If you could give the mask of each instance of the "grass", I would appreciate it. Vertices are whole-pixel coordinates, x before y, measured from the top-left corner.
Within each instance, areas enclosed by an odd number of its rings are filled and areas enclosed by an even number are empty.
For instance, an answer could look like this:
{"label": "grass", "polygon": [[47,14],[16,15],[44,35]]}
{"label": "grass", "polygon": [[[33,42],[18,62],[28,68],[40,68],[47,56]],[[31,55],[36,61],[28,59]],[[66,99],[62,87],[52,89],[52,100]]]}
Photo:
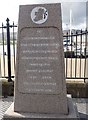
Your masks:
{"label": "grass", "polygon": [[0,56],[0,77],[1,75],[1,54]]}
{"label": "grass", "polygon": [[0,96],[2,96],[2,85],[7,86],[7,84],[8,84],[6,79],[0,79]]}
{"label": "grass", "polygon": [[[1,39],[0,41],[0,45],[3,45],[3,41]],[[4,41],[4,45],[7,45],[7,41],[5,39]],[[13,40],[10,40],[10,44],[13,45]],[[14,43],[16,44],[16,40]]]}
{"label": "grass", "polygon": [[0,56],[0,70],[1,68],[1,54]]}
{"label": "grass", "polygon": [[14,82],[8,82],[8,80],[4,78],[5,79],[1,79],[0,84],[0,96],[4,96],[5,97],[9,96],[13,96],[14,92]]}

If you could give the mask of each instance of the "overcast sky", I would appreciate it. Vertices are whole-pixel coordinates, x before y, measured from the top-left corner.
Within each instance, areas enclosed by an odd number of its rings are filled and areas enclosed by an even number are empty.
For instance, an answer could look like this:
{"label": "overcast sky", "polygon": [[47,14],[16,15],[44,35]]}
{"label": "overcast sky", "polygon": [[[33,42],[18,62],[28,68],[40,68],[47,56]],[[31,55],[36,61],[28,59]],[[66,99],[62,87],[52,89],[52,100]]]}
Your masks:
{"label": "overcast sky", "polygon": [[62,3],[62,12],[63,18],[62,16],[63,20],[63,23],[65,28],[69,28],[70,18],[70,11],[72,11],[71,17],[72,25],[73,28],[77,28],[78,26],[79,29],[87,27],[86,26],[86,2],[68,2],[70,3],[65,2],[67,3]]}
{"label": "overcast sky", "polygon": [[[86,0],[68,0],[70,1],[66,0],[48,0],[48,3],[49,2],[61,2],[62,4],[62,12],[63,28],[65,29],[69,29],[70,19],[70,10],[72,10],[72,28],[81,29],[85,29],[86,25]],[[7,17],[9,18],[11,22],[15,21],[15,25],[16,23],[17,25],[18,21],[19,5],[29,4],[36,3],[45,3],[47,2],[47,0],[1,0],[0,3],[0,27],[2,22],[4,22],[4,24]]]}

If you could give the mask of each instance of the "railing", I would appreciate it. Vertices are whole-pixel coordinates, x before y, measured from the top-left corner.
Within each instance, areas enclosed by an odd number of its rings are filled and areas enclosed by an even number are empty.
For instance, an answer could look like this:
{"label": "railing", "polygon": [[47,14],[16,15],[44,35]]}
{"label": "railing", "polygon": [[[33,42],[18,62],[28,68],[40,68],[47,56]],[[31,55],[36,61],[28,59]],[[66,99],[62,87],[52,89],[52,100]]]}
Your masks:
{"label": "railing", "polygon": [[15,68],[16,56],[16,46],[17,34],[14,33],[17,33],[17,25],[14,25],[14,21],[12,25],[9,24],[9,20],[7,17],[6,22],[7,22],[5,27],[2,22],[2,27],[0,27],[1,29],[1,35],[2,33],[1,38],[1,42],[0,40],[1,44],[1,48],[0,49],[4,52],[0,53],[2,54],[1,57],[1,64],[0,62],[1,66],[1,77],[4,78],[8,78],[8,82],[11,82],[12,80],[13,77],[14,79],[14,74],[13,76],[11,72],[13,68],[13,73],[15,72]]}
{"label": "railing", "polygon": [[[71,32],[66,33],[66,35],[63,35],[63,41],[65,60],[65,71],[66,79],[80,79],[86,81],[84,80],[88,79],[88,32],[87,30],[83,31],[82,30],[80,31],[72,32],[70,36],[69,33]],[[0,48],[1,49],[3,49],[0,51],[4,51],[1,54],[1,77],[6,78],[8,78],[9,83],[11,80],[12,82],[12,78],[14,78],[15,74],[14,75],[15,71],[16,55],[16,51],[17,29],[17,25],[14,24],[14,21],[12,25],[10,25],[8,17],[6,21],[7,23],[5,27],[2,22],[2,27],[0,27],[1,32],[0,39],[0,43],[2,48]]]}
{"label": "railing", "polygon": [[88,78],[88,31],[86,30],[84,31],[80,30],[82,31],[77,31],[73,34],[72,32],[70,36],[67,32],[67,34],[63,36],[65,42],[64,45],[65,61],[65,67],[66,79],[78,79],[82,80],[83,79],[85,83],[86,78],[87,80]]}

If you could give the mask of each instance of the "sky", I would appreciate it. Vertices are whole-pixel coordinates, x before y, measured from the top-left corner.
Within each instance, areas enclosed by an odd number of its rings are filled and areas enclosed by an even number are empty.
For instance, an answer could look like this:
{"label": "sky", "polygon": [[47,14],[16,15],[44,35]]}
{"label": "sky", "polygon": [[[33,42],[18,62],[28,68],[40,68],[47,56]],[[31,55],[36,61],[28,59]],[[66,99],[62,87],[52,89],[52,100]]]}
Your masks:
{"label": "sky", "polygon": [[[54,3],[59,2],[57,3],[61,2],[62,13],[62,17],[63,29],[69,29],[70,27],[70,11],[72,11],[71,17],[72,19],[72,23],[71,28],[74,29],[85,29],[86,27],[86,0],[48,0],[49,3],[54,2]],[[0,3],[0,27],[3,21],[4,24],[6,24],[6,18],[8,17],[10,19],[10,23],[14,21],[16,25],[17,24],[18,24],[19,9],[19,5],[31,4],[35,3],[33,4],[42,3],[47,3],[47,0],[1,0]]]}

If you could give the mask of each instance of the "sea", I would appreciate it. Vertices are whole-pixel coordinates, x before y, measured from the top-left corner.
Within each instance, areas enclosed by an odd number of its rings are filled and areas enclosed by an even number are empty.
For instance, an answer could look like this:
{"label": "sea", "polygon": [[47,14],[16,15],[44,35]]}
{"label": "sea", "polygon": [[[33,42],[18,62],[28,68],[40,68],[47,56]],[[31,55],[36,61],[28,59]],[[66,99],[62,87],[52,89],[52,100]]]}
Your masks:
{"label": "sea", "polygon": [[[14,48],[12,44],[10,47],[11,55],[14,55]],[[0,55],[3,55],[3,45],[0,45]],[[4,52],[7,56],[7,45],[4,45]],[[16,44],[15,46],[15,54],[16,52]]]}

